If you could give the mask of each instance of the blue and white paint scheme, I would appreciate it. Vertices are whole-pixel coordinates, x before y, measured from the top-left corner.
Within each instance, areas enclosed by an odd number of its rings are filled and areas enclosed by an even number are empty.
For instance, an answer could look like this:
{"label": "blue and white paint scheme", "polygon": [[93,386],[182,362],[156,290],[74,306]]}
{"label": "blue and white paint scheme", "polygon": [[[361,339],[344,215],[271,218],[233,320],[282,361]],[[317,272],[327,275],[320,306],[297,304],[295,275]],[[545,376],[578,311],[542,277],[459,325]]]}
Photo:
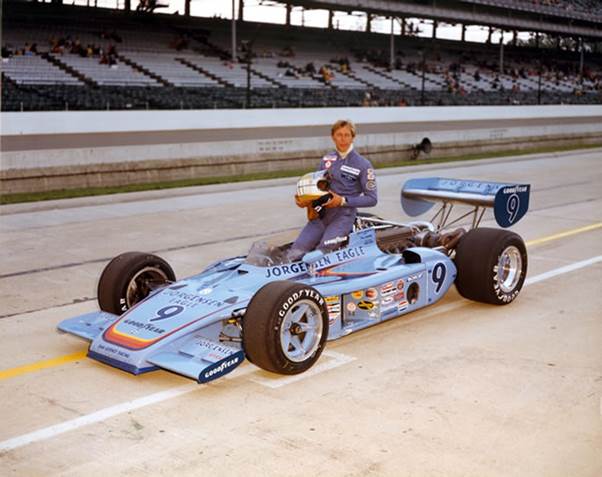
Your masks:
{"label": "blue and white paint scheme", "polygon": [[[312,286],[324,298],[328,312],[328,340],[335,340],[353,332],[434,304],[444,296],[458,276],[456,266],[445,250],[413,246],[399,253],[384,252],[378,246],[375,226],[351,233],[345,246],[326,254],[319,251],[310,252],[299,262],[262,265],[251,255],[230,258],[214,263],[200,273],[160,288],[119,316],[101,310],[62,321],[57,329],[90,341],[88,357],[135,374],[161,369],[171,371],[204,383],[229,373],[244,361],[241,321],[252,298],[265,284],[278,280],[286,280]],[[409,180],[402,191],[402,206],[410,216],[426,212],[432,205],[432,200],[453,200],[471,204],[476,203],[494,207],[498,223],[504,227],[515,223],[525,214],[528,203],[529,186],[433,178]]]}

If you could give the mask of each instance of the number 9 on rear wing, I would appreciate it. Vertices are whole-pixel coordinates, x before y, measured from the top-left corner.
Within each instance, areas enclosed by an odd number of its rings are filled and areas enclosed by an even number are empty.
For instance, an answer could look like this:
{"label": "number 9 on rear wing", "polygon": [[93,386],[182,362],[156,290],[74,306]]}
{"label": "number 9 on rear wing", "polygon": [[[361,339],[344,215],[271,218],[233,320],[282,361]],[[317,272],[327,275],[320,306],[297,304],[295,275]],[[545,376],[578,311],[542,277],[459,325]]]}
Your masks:
{"label": "number 9 on rear wing", "polygon": [[[453,224],[467,217],[472,216],[472,228],[478,227],[487,208],[493,208],[495,220],[500,227],[507,228],[518,222],[527,212],[529,205],[530,185],[455,179],[434,177],[411,179],[405,182],[401,192],[401,202],[404,212],[412,217],[426,213],[437,203],[441,204],[431,221],[440,230]],[[450,221],[450,216],[455,204],[473,206],[472,210]]]}

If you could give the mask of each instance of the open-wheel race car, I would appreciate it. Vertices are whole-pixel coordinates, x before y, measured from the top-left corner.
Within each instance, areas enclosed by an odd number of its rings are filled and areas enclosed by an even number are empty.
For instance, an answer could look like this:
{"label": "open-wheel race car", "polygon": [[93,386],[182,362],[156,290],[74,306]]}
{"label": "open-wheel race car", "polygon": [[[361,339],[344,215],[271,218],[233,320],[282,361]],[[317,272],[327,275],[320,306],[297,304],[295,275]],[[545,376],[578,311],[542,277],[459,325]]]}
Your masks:
{"label": "open-wheel race car", "polygon": [[[520,236],[504,229],[516,223],[527,212],[530,186],[454,179],[428,178],[407,180],[402,190],[401,201],[404,212],[413,217],[426,213],[438,202],[440,206],[431,221],[394,222],[368,215],[358,215],[354,229],[338,249],[325,253],[318,250],[307,253],[300,261],[286,263],[287,252],[294,237],[272,236],[254,243],[247,255],[220,260],[196,275],[177,281],[171,267],[161,258],[148,253],[130,252],[119,255],[106,266],[99,280],[98,295],[100,310],[62,321],[57,328],[90,341],[88,357],[135,374],[162,368],[202,382],[211,381],[231,371],[247,359],[262,369],[281,374],[297,374],[309,369],[319,358],[327,340],[334,340],[359,330],[431,305],[440,300],[454,283],[463,297],[485,303],[504,305],[511,303],[521,290],[527,271],[526,247]],[[493,208],[496,221],[502,228],[478,228],[487,208]],[[468,212],[457,214],[454,208],[458,204],[470,207]],[[451,226],[469,221],[468,230]]]}

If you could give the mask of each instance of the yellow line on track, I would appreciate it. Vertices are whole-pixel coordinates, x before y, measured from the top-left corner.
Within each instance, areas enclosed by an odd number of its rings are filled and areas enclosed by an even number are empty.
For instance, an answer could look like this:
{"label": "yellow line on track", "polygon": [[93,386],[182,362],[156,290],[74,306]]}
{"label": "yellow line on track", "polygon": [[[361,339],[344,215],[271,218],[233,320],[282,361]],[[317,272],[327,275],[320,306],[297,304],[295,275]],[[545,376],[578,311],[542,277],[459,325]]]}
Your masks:
{"label": "yellow line on track", "polygon": [[[86,357],[87,351],[65,355],[50,359],[36,362],[30,364],[4,370],[0,370],[0,381],[6,379],[49,368],[80,360]],[[570,230],[542,238],[526,242],[528,247],[545,243],[562,238],[602,228],[602,221],[594,224],[587,226]]]}
{"label": "yellow line on track", "polygon": [[588,226],[570,230],[560,233],[526,242],[527,246],[539,245],[545,243],[581,233],[594,230],[602,227],[602,221]]}
{"label": "yellow line on track", "polygon": [[30,364],[4,370],[0,370],[0,380],[6,379],[32,372],[61,365],[67,363],[80,360],[86,357],[87,351],[79,352],[36,362]]}

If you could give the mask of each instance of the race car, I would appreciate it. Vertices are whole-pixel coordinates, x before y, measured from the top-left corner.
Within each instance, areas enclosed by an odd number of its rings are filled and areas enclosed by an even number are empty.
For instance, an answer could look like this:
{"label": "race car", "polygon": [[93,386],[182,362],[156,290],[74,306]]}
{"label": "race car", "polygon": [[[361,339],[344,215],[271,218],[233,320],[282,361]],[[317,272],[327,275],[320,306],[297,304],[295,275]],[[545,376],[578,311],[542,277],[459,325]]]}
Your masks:
{"label": "race car", "polygon": [[[165,369],[204,383],[229,373],[246,359],[264,370],[282,374],[296,374],[306,371],[319,359],[327,340],[335,340],[361,329],[401,316],[433,304],[440,300],[454,283],[462,297],[496,305],[507,305],[516,299],[525,280],[527,269],[527,249],[520,236],[505,229],[519,221],[528,210],[530,185],[439,178],[408,180],[401,190],[401,206],[411,218],[426,213],[438,202],[439,207],[431,221],[396,222],[369,215],[358,215],[354,229],[338,248],[327,253],[317,250],[308,253],[299,261],[287,262],[287,252],[294,236],[272,236],[254,243],[248,254],[217,261],[196,275],[177,281],[170,265],[159,256],[132,251],[116,256],[105,268],[98,283],[98,299],[100,310],[62,321],[57,329],[90,341],[88,357],[134,374]],[[487,208],[492,208],[499,228],[478,228]],[[468,211],[451,220],[456,205],[471,207]],[[450,226],[468,221],[467,230]]]}

